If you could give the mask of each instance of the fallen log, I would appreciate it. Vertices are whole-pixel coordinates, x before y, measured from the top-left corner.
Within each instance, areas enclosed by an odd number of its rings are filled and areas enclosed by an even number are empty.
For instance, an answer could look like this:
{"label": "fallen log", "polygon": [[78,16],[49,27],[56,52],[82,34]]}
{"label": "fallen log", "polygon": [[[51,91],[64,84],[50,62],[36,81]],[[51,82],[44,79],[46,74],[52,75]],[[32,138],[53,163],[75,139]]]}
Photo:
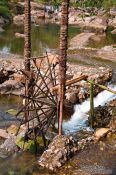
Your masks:
{"label": "fallen log", "polygon": [[[68,86],[76,83],[82,80],[85,80],[89,77],[85,75],[83,75],[77,78],[74,78],[70,80],[66,81],[66,86]],[[53,92],[58,92],[60,87],[60,85],[57,85],[51,88],[52,93]]]}

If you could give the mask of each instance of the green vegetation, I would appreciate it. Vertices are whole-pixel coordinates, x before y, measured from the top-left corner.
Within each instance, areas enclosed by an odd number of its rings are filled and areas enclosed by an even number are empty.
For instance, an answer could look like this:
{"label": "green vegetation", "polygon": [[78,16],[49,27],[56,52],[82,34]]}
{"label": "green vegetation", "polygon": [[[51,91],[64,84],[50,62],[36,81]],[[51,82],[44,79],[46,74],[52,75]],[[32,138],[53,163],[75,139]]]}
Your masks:
{"label": "green vegetation", "polygon": [[10,11],[8,5],[8,0],[0,0],[0,16],[2,16],[6,18],[9,18],[10,14]]}
{"label": "green vegetation", "polygon": [[[73,2],[75,1],[70,1],[71,3],[71,5],[78,7],[78,6],[83,7],[98,7],[98,8],[102,7],[107,8],[111,7],[116,6],[116,0],[83,0],[85,1],[81,0],[76,0],[78,1]],[[61,0],[34,0],[37,2],[41,3],[45,3],[49,4],[49,3],[56,6],[61,4]]]}
{"label": "green vegetation", "polygon": [[78,1],[77,1],[74,3],[73,4],[74,6],[87,7],[95,7],[99,8],[103,7],[107,9],[107,8],[111,7],[116,6],[116,0],[83,0],[85,1],[80,0]]}

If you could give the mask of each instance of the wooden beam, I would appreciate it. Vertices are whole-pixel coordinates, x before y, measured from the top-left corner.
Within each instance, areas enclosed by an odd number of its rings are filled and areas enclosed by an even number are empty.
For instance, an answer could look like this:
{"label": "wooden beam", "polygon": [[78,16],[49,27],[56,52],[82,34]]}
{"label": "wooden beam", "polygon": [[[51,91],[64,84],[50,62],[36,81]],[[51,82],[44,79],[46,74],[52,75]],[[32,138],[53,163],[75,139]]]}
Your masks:
{"label": "wooden beam", "polygon": [[[70,80],[66,81],[66,86],[68,86],[76,83],[82,80],[85,80],[89,77],[85,75],[82,75],[82,76],[75,78],[74,78]],[[57,85],[51,88],[52,93],[53,92],[58,92],[60,87],[60,85]]]}

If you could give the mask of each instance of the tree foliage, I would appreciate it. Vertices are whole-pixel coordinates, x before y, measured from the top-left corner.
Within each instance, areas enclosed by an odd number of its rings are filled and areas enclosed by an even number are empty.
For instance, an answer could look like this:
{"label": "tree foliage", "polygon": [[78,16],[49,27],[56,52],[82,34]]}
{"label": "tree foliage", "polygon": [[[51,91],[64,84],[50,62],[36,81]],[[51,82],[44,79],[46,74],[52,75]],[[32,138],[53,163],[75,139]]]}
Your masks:
{"label": "tree foliage", "polygon": [[4,17],[9,17],[10,13],[10,11],[8,5],[8,0],[0,0],[0,15],[2,15]]}

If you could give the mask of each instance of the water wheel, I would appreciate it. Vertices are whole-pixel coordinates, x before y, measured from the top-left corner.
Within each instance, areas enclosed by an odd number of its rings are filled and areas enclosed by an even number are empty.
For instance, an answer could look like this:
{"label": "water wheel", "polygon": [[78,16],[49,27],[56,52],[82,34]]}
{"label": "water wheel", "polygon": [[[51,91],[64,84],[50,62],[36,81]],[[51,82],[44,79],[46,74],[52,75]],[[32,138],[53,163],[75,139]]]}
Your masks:
{"label": "water wheel", "polygon": [[[24,116],[21,122],[21,125],[26,124],[28,125],[28,133],[35,132],[33,133],[37,136],[36,137],[41,134],[44,136],[50,126],[53,127],[55,125],[58,113],[58,98],[57,93],[52,91],[52,88],[58,84],[58,72],[57,74],[58,64],[57,58],[56,56],[52,56],[46,55],[46,56],[40,59],[34,58],[31,60],[31,71],[27,72],[23,70],[21,70],[25,78],[25,81],[28,82],[28,95],[24,95],[27,93],[22,94],[23,100],[23,106],[19,111],[17,114],[17,117],[20,113],[24,112]],[[24,91],[27,91],[26,87]],[[25,115],[29,117],[25,118]]]}

